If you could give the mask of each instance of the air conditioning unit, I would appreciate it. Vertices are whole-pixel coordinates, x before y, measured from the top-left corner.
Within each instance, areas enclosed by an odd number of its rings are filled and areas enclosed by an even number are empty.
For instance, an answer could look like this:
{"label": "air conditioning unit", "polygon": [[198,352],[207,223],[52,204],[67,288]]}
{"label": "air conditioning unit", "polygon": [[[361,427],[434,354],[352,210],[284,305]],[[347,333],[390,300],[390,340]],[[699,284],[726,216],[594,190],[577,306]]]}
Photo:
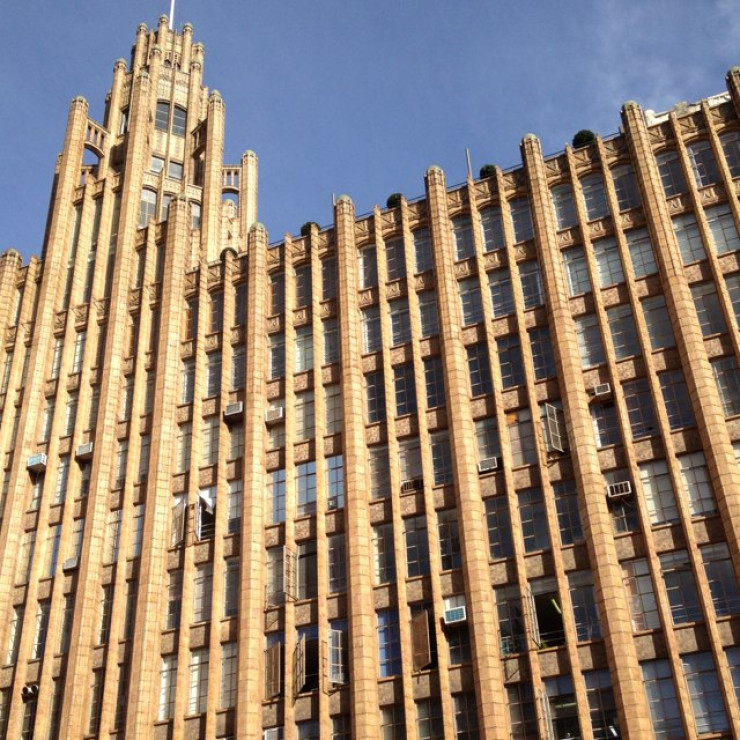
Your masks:
{"label": "air conditioning unit", "polygon": [[489,458],[484,458],[478,462],[478,472],[483,473],[493,471],[498,469],[499,461],[497,457],[491,457]]}
{"label": "air conditioning unit", "polygon": [[423,490],[423,478],[418,478],[402,481],[401,486],[401,493]]}
{"label": "air conditioning unit", "polygon": [[231,403],[226,406],[223,414],[226,421],[232,420],[236,420],[241,418],[243,414],[243,402],[234,402],[236,403]]}
{"label": "air conditioning unit", "polygon": [[265,423],[269,425],[274,424],[281,422],[284,418],[284,407],[276,407],[274,408],[268,409],[265,415]]}
{"label": "air conditioning unit", "polygon": [[269,728],[264,730],[263,735],[263,740],[282,740],[282,727],[276,727],[274,728]]}
{"label": "air conditioning unit", "polygon": [[21,691],[22,701],[25,702],[31,701],[37,697],[39,693],[39,688],[38,684],[34,683],[35,684],[27,684],[22,687]]}
{"label": "air conditioning unit", "polygon": [[607,497],[611,499],[632,495],[632,486],[630,480],[612,483],[607,486]]}
{"label": "air conditioning unit", "polygon": [[78,557],[66,559],[63,563],[62,568],[64,572],[76,570],[78,566]]}
{"label": "air conditioning unit", "polygon": [[89,442],[82,444],[78,445],[75,455],[78,460],[86,460],[91,458],[93,453],[94,446],[93,442]]}
{"label": "air conditioning unit", "polygon": [[29,457],[27,461],[27,469],[32,472],[37,473],[43,472],[46,470],[47,462],[47,455],[44,453],[38,453]]}
{"label": "air conditioning unit", "polygon": [[445,624],[448,625],[465,622],[467,618],[466,610],[466,606],[455,606],[445,610],[443,614],[443,619]]}
{"label": "air conditioning unit", "polygon": [[590,390],[591,395],[595,397],[600,397],[607,396],[611,394],[611,388],[610,383],[606,382],[605,383],[597,384],[593,386]]}

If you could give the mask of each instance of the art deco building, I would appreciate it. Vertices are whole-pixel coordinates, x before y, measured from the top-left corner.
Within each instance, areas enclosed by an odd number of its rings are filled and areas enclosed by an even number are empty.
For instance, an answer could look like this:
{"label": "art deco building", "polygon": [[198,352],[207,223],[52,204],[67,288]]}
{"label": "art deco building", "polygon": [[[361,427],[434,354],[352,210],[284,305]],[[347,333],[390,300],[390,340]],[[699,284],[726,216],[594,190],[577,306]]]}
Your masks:
{"label": "art deco building", "polygon": [[727,92],[661,115],[625,103],[620,134],[545,157],[536,136],[523,137],[522,164],[449,188],[439,167],[426,172],[424,196],[358,216],[348,196],[337,199],[333,224],[272,245],[257,218],[257,159],[248,151],[237,165],[223,165],[224,103],[202,85],[203,50],[187,25],[177,35],[163,17],[155,30],[139,27],[130,65],[117,61],[102,124],[90,118],[85,99],[73,100],[56,172],[42,257],[24,265],[15,251],[0,257],[2,520],[0,531],[0,735],[9,738],[238,738],[242,740],[557,739],[740,738],[740,471],[735,454],[740,451],[740,68],[727,74]]}

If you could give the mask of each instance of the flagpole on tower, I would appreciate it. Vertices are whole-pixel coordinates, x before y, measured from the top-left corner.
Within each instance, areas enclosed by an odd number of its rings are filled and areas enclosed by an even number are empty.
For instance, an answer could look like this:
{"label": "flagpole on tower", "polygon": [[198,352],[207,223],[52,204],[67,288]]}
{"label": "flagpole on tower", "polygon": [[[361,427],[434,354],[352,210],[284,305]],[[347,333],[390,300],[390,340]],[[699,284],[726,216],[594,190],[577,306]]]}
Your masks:
{"label": "flagpole on tower", "polygon": [[171,0],[169,23],[171,29],[174,29],[174,23],[175,1],[177,0]]}

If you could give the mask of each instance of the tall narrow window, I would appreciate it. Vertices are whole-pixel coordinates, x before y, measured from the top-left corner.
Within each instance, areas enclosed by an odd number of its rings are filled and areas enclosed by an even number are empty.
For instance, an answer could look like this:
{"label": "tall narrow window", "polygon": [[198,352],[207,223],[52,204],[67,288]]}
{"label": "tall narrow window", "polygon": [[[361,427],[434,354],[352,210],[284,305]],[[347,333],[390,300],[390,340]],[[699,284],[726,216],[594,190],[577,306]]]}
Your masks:
{"label": "tall narrow window", "polygon": [[505,248],[505,242],[501,210],[499,206],[493,206],[481,209],[480,214],[481,233],[482,237],[484,252],[491,252]]}
{"label": "tall narrow window", "polygon": [[[509,268],[502,268],[488,273],[489,288],[493,317],[498,318],[513,313],[514,309],[514,300],[510,277]],[[462,291],[463,284],[469,281],[461,281],[460,285],[461,289],[461,301],[463,301],[463,314],[465,317],[465,304]],[[482,307],[481,305],[478,321],[482,321]],[[477,286],[477,279],[472,279],[474,280]],[[464,323],[476,323],[478,322],[466,322]]]}
{"label": "tall narrow window", "polygon": [[613,179],[619,210],[621,212],[641,206],[640,196],[633,169],[630,164],[626,164],[612,168],[611,173]]}
{"label": "tall narrow window", "polygon": [[414,247],[415,265],[415,273],[421,273],[433,268],[433,261],[431,244],[429,231],[426,227],[413,231],[412,235]]}
{"label": "tall narrow window", "polygon": [[709,141],[701,140],[692,143],[687,146],[687,151],[697,188],[702,188],[720,181],[719,173],[712,149]]}
{"label": "tall narrow window", "polygon": [[574,226],[577,222],[577,216],[571,184],[565,183],[555,186],[550,190],[557,229],[562,230]]}
{"label": "tall narrow window", "polygon": [[727,203],[705,209],[705,214],[717,254],[721,255],[736,251],[740,248],[740,236],[737,229],[732,212]]}
{"label": "tall narrow window", "polygon": [[473,238],[472,222],[469,216],[461,216],[452,220],[453,235],[456,252],[456,259],[461,260],[466,259],[474,255],[475,250]]}
{"label": "tall narrow window", "polygon": [[647,229],[641,228],[625,232],[625,237],[627,242],[635,276],[638,279],[648,275],[657,273],[658,269]]}
{"label": "tall narrow window", "polygon": [[671,197],[686,192],[687,188],[686,182],[680,162],[677,153],[672,150],[667,150],[656,155],[656,159],[662,184],[666,197]]}
{"label": "tall narrow window", "polygon": [[624,282],[624,276],[621,259],[616,241],[613,237],[598,240],[593,243],[594,256],[596,261],[599,283],[601,288],[606,288]]}
{"label": "tall narrow window", "polygon": [[515,243],[527,241],[533,238],[534,232],[529,201],[525,198],[517,198],[510,201],[509,205]]}
{"label": "tall narrow window", "polygon": [[701,735],[708,733],[721,733],[730,730],[714,662],[711,652],[699,652],[681,655],[684,675],[688,690],[697,731]]}
{"label": "tall narrow window", "polygon": [[695,216],[691,212],[674,217],[672,220],[673,227],[681,254],[683,263],[687,264],[699,261],[706,258],[706,253]]}
{"label": "tall narrow window", "polygon": [[594,174],[585,177],[581,179],[580,183],[583,196],[587,219],[592,221],[609,215],[609,209],[607,204],[603,176]]}

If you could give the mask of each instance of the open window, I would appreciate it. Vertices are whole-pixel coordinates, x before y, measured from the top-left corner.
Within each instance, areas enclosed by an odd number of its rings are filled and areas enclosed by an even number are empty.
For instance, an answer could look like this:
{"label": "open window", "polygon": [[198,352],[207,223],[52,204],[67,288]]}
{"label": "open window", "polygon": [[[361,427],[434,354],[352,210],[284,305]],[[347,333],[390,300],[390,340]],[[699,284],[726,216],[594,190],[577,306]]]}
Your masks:
{"label": "open window", "polygon": [[265,698],[269,700],[274,697],[279,696],[282,692],[282,645],[280,641],[276,641],[265,650]]}
{"label": "open window", "polygon": [[329,679],[329,683],[334,686],[342,685],[347,683],[349,679],[348,650],[348,639],[346,623],[336,622],[332,622],[330,626],[328,637]]}
{"label": "open window", "polygon": [[565,641],[561,601],[554,578],[543,578],[532,581],[527,594],[532,614],[532,638],[538,648],[544,649],[563,645]]}
{"label": "open window", "polygon": [[317,625],[300,629],[294,656],[294,691],[296,695],[318,689],[319,683],[319,652],[318,629]]}
{"label": "open window", "polygon": [[217,497],[217,487],[211,487],[199,490],[198,499],[195,510],[195,535],[198,540],[210,539],[214,536],[215,528],[215,513]]}
{"label": "open window", "polygon": [[174,497],[172,507],[172,521],[170,541],[170,547],[175,547],[181,544],[184,539],[187,514],[187,497],[184,495],[178,495]]}
{"label": "open window", "polygon": [[432,656],[429,620],[429,612],[425,608],[413,617],[411,623],[411,634],[413,658],[413,667],[416,672],[431,667],[433,660]]}

